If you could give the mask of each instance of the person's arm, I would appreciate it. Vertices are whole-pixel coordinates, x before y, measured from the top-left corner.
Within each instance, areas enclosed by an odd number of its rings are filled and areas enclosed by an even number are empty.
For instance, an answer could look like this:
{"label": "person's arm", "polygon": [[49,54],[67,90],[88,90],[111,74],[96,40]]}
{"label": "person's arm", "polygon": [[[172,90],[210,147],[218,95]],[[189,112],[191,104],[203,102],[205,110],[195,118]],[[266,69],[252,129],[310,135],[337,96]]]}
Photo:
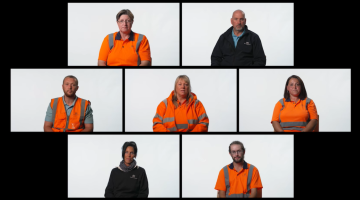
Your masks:
{"label": "person's arm", "polygon": [[281,126],[279,122],[276,121],[272,121],[272,125],[274,129],[275,132],[284,132],[284,131]]}
{"label": "person's arm", "polygon": [[106,66],[106,61],[100,60],[98,60],[98,66]]}
{"label": "person's arm", "polygon": [[318,120],[316,119],[311,119],[309,123],[307,125],[301,132],[312,132],[315,128],[318,122]]}
{"label": "person's arm", "polygon": [[226,198],[226,191],[218,190],[219,199],[220,198]]}
{"label": "person's arm", "polygon": [[257,188],[257,193],[256,198],[262,198],[262,188]]}
{"label": "person's arm", "polygon": [[84,123],[85,127],[81,132],[93,132],[93,124],[86,124],[85,122],[85,125]]}
{"label": "person's arm", "polygon": [[266,59],[262,45],[261,41],[258,35],[254,35],[253,40],[253,66],[265,66],[266,64]]}
{"label": "person's arm", "polygon": [[153,132],[170,132],[170,131],[166,129],[166,128],[163,124],[163,116],[164,116],[166,111],[166,107],[164,102],[162,102],[158,105],[156,113],[153,119]]}
{"label": "person's arm", "polygon": [[208,132],[209,120],[209,119],[207,115],[204,107],[200,100],[196,106],[196,111],[195,109],[196,114],[200,117],[198,118],[199,122],[198,123],[191,132]]}
{"label": "person's arm", "polygon": [[252,188],[251,191],[251,195],[250,193],[249,198],[256,198],[257,196],[257,188]]}
{"label": "person's arm", "polygon": [[150,66],[150,61],[144,60],[142,61],[141,62],[139,66]]}
{"label": "person's arm", "polygon": [[53,132],[52,128],[53,124],[52,122],[45,121],[44,126],[44,132]]}
{"label": "person's arm", "polygon": [[107,187],[106,186],[104,197],[106,198],[115,197],[113,189],[114,185],[113,187],[113,182],[112,178],[113,174],[113,170],[112,169],[110,176]]}
{"label": "person's arm", "polygon": [[148,198],[149,190],[148,186],[148,182],[145,170],[144,169],[144,173],[141,177],[140,184],[140,189],[138,195],[137,199],[138,198]]}
{"label": "person's arm", "polygon": [[215,46],[211,55],[211,66],[221,66],[221,62],[223,58],[223,55],[220,47],[222,43],[222,36],[220,36]]}

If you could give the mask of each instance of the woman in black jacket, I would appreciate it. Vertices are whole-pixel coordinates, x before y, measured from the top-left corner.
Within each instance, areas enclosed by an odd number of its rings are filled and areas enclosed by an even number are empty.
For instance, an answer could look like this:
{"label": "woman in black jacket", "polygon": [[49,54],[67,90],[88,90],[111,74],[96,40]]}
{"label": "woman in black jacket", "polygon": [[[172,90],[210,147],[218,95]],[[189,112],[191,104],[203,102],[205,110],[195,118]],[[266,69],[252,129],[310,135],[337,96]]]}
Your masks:
{"label": "woman in black jacket", "polygon": [[112,169],[108,184],[105,190],[105,197],[137,198],[147,198],[149,193],[148,184],[146,173],[144,169],[136,165],[136,160],[134,159],[137,155],[137,148],[136,143],[131,141],[132,142],[125,142],[122,148],[122,156],[123,160],[120,163],[120,165],[113,169]]}

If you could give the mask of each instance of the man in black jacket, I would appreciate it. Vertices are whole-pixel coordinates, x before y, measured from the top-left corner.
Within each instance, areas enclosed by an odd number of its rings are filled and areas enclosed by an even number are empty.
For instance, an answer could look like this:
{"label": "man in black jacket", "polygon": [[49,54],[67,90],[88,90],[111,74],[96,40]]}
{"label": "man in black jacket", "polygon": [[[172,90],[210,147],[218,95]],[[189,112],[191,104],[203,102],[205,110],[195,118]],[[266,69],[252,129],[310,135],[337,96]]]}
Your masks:
{"label": "man in black jacket", "polygon": [[266,58],[264,52],[259,36],[255,33],[249,30],[247,26],[245,25],[246,23],[245,13],[240,10],[236,10],[233,14],[231,21],[232,26],[224,33],[220,37],[218,41],[215,46],[211,56],[211,66],[265,66],[266,62]]}

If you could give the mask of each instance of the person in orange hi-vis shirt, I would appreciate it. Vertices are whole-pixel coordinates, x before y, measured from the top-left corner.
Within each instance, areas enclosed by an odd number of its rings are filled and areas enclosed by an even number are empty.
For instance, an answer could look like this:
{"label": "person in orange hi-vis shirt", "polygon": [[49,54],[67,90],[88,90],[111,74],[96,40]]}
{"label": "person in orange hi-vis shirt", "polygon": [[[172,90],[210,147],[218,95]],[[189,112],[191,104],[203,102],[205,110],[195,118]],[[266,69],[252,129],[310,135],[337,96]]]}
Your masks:
{"label": "person in orange hi-vis shirt", "polygon": [[52,99],[48,107],[46,114],[44,126],[44,131],[47,132],[93,132],[93,112],[90,106],[90,101],[80,98],[75,95],[79,87],[78,84],[78,80],[75,76],[69,75],[64,78],[62,87],[64,92],[64,96]]}
{"label": "person in orange hi-vis shirt", "polygon": [[191,92],[191,88],[190,81],[189,77],[185,75],[181,75],[176,78],[175,83],[174,89],[171,93],[169,97],[165,99],[158,105],[155,116],[153,119],[153,131],[156,132],[207,132],[209,125],[209,120],[202,102],[200,102],[195,94]]}
{"label": "person in orange hi-vis shirt", "polygon": [[317,110],[315,104],[313,100],[307,97],[307,94],[304,83],[300,77],[295,75],[291,75],[287,80],[285,86],[284,94],[284,98],[280,99],[275,106],[271,122],[275,132],[312,132],[315,128],[318,123],[318,117]]}
{"label": "person in orange hi-vis shirt", "polygon": [[116,18],[117,24],[120,31],[111,33],[105,37],[102,43],[98,59],[98,66],[151,66],[151,56],[149,42],[146,36],[138,33],[134,33],[131,29],[134,21],[134,16],[132,12],[128,9],[124,9],[117,13]]}

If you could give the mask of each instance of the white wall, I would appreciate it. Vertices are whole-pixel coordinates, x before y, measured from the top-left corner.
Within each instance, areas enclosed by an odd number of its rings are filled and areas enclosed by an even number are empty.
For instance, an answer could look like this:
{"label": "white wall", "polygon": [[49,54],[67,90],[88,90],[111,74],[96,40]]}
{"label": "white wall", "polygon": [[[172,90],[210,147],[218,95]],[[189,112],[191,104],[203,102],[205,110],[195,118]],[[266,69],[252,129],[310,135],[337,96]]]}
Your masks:
{"label": "white wall", "polygon": [[68,75],[74,75],[79,80],[79,88],[76,94],[79,97],[90,101],[93,111],[94,127],[94,131],[122,131],[122,69],[70,69],[11,69],[11,131],[43,131],[43,128],[47,109],[52,98],[62,97],[64,94],[62,87],[63,79]]}
{"label": "white wall", "polygon": [[230,143],[237,140],[243,143],[245,148],[245,161],[253,165],[258,169],[263,187],[262,192],[263,197],[294,197],[294,135],[223,135],[182,135],[182,197],[216,197],[218,191],[214,189],[220,171],[224,166],[233,162],[228,150]]}
{"label": "white wall", "polygon": [[240,131],[273,131],[271,121],[275,105],[283,97],[286,80],[292,75],[298,75],[304,82],[308,97],[312,99],[316,106],[319,117],[319,131],[351,131],[351,95],[351,90],[350,69],[239,69],[239,76],[240,79],[239,84],[240,89],[239,94],[240,108],[239,113]]}
{"label": "white wall", "polygon": [[137,145],[138,149],[136,161],[139,166],[145,169],[147,176],[149,188],[149,197],[179,197],[179,135],[68,135],[68,197],[104,197],[106,187],[108,183],[111,171],[115,167],[119,165],[122,158],[122,145],[127,141],[134,141]]}
{"label": "white wall", "polygon": [[170,66],[171,65],[179,66],[179,25],[180,21],[179,14],[179,3],[68,3],[68,65],[97,65],[100,48],[105,36],[116,31],[119,31],[116,20],[116,14],[123,9],[129,9],[134,15],[134,22],[132,28],[133,32],[145,35],[149,41],[153,66],[162,65]]}
{"label": "white wall", "polygon": [[176,78],[180,75],[187,75],[190,79],[192,91],[203,104],[209,118],[209,131],[236,131],[237,122],[236,121],[237,117],[236,86],[236,69],[125,69],[125,131],[153,131],[152,127],[153,123],[152,121],[156,113],[157,106],[166,98],[168,98],[171,92],[173,91]]}
{"label": "white wall", "polygon": [[205,3],[182,3],[182,65],[211,65],[211,55],[216,43],[221,35],[225,32],[232,26],[230,20],[234,11],[240,9],[245,12],[246,24],[250,30],[259,35],[267,60],[266,65],[285,65],[290,66],[294,65],[294,3]]}

